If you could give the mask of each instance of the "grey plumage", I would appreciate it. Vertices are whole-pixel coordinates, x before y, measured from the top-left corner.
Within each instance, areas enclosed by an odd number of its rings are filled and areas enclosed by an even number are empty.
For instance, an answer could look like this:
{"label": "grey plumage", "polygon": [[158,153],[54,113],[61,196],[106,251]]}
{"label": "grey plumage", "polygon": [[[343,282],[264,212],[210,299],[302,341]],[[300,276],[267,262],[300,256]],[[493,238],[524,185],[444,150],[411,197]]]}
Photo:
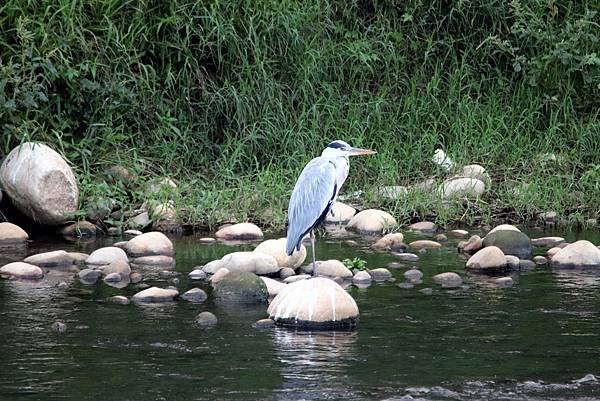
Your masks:
{"label": "grey plumage", "polygon": [[286,251],[287,255],[292,255],[295,249],[299,251],[303,237],[309,233],[311,237],[313,262],[313,275],[316,275],[315,239],[313,231],[325,218],[330,211],[339,192],[348,175],[349,169],[349,155],[373,154],[377,152],[371,150],[355,148],[343,141],[337,140],[330,143],[323,151],[321,156],[313,159],[305,166],[298,179],[293,190],[288,208],[288,225]]}

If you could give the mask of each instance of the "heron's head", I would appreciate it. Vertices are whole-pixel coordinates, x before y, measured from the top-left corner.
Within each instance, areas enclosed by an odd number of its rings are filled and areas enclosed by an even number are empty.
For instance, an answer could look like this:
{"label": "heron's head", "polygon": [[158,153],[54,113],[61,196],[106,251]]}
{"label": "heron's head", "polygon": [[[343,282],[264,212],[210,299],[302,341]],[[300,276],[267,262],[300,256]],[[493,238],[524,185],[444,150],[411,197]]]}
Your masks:
{"label": "heron's head", "polygon": [[323,151],[321,156],[328,157],[346,157],[354,155],[365,155],[376,154],[378,151],[367,149],[357,148],[350,146],[347,142],[340,140],[333,140]]}

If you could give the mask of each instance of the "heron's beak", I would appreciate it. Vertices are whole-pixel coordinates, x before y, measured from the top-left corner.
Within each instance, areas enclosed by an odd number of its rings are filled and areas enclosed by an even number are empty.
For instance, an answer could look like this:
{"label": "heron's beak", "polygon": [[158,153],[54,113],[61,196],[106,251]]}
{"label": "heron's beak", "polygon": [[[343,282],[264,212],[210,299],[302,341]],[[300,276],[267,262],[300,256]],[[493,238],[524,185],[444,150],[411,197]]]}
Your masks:
{"label": "heron's beak", "polygon": [[358,148],[350,148],[349,147],[348,152],[350,155],[368,155],[377,154],[377,151],[375,150],[366,149]]}

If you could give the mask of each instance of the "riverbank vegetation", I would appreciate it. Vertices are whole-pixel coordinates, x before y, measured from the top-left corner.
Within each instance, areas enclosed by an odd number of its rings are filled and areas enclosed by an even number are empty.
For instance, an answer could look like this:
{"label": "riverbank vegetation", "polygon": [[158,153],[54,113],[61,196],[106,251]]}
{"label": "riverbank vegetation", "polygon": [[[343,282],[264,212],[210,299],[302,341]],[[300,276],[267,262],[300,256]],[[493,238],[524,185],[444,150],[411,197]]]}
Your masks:
{"label": "riverbank vegetation", "polygon": [[[232,218],[283,227],[289,194],[302,167],[333,139],[343,139],[354,145],[378,149],[379,155],[354,161],[344,192],[364,191],[357,204],[386,208],[401,222],[428,217],[443,224],[460,220],[469,224],[494,220],[531,221],[543,212],[554,211],[574,224],[598,218],[600,199],[600,19],[597,1],[417,1],[251,1],[139,0],[119,1],[73,0],[48,1],[6,0],[0,7],[0,151],[3,156],[22,141],[43,141],[62,153],[73,164],[82,192],[81,217],[97,199],[112,198],[127,209],[148,200],[145,184],[164,176],[174,178],[179,187],[152,194],[158,200],[173,199],[180,219],[188,224],[213,224]],[[482,197],[469,201],[442,202],[435,192],[416,189],[397,199],[381,198],[379,188],[398,184],[409,187],[433,176],[441,180],[445,173],[431,162],[434,146],[440,142],[457,165],[479,163],[488,170],[493,182]],[[110,175],[114,165],[126,166],[132,174],[123,181]]]}

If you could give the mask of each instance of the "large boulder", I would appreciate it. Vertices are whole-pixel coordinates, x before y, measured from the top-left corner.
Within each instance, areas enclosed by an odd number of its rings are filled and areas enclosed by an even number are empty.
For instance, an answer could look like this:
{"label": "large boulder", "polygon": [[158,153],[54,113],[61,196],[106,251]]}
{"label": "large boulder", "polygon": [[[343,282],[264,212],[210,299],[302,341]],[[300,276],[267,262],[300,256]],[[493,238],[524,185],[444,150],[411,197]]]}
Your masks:
{"label": "large boulder", "polygon": [[5,193],[19,210],[32,219],[46,225],[57,225],[65,223],[72,217],[68,216],[78,209],[79,193],[75,176],[66,161],[55,151],[43,144],[27,142],[13,149],[5,159],[0,168],[0,183]]}
{"label": "large boulder", "polygon": [[511,229],[498,229],[498,227],[491,231],[483,238],[483,247],[495,246],[501,249],[504,254],[517,256],[521,259],[525,259],[529,258],[532,252],[532,246],[531,241],[527,235],[517,230]]}
{"label": "large boulder", "polygon": [[217,301],[240,303],[259,303],[266,302],[269,294],[267,285],[256,274],[245,271],[230,272],[225,276],[215,285],[213,293]]}
{"label": "large boulder", "polygon": [[354,217],[356,213],[356,209],[348,205],[341,202],[336,201],[332,206],[330,213],[328,213],[325,219],[325,223],[346,223]]}
{"label": "large boulder", "polygon": [[170,256],[174,255],[174,248],[170,239],[163,233],[154,231],[142,234],[135,237],[128,241],[125,247],[126,253],[135,258],[144,256],[161,255]]}
{"label": "large boulder", "polygon": [[300,251],[295,251],[290,257],[286,253],[286,238],[282,238],[278,239],[273,239],[267,240],[259,244],[253,251],[273,256],[274,257],[279,267],[289,267],[295,269],[303,263],[306,257],[307,253],[305,246],[301,245]]}
{"label": "large boulder", "polygon": [[359,312],[356,302],[340,285],[330,279],[322,278],[314,278],[295,282],[287,285],[272,301],[268,309],[269,317],[274,320],[277,324],[281,325],[307,329],[351,329],[357,326]]}
{"label": "large boulder", "polygon": [[478,179],[465,177],[454,177],[443,182],[440,190],[443,198],[445,199],[469,197],[474,198],[482,195],[485,191],[485,186],[484,182]]}
{"label": "large boulder", "polygon": [[551,260],[553,266],[561,268],[600,268],[600,250],[590,242],[586,240],[579,240],[561,249],[555,253]]}
{"label": "large boulder", "polygon": [[224,227],[219,230],[215,233],[215,238],[222,240],[258,240],[262,239],[264,235],[262,231],[259,227],[254,224],[250,223],[239,223]]}
{"label": "large boulder", "polygon": [[397,223],[393,216],[388,213],[381,210],[373,209],[368,209],[360,212],[351,219],[346,227],[347,229],[357,231],[361,233],[380,233],[386,229],[396,227]]}
{"label": "large boulder", "polygon": [[0,245],[4,245],[19,244],[26,242],[29,237],[27,233],[17,225],[7,222],[2,222],[0,225]]}
{"label": "large boulder", "polygon": [[41,268],[37,266],[22,262],[15,262],[4,265],[0,270],[0,276],[8,276],[16,278],[27,279],[38,279],[43,277],[43,272]]}
{"label": "large boulder", "polygon": [[272,256],[259,252],[242,251],[238,252],[234,252],[226,255],[220,260],[210,262],[202,268],[207,274],[213,274],[220,269],[225,268],[231,272],[240,271],[244,271],[254,273],[260,275],[265,275],[277,273],[280,269],[275,258]]}
{"label": "large boulder", "polygon": [[122,249],[115,247],[104,247],[96,250],[91,253],[85,261],[86,264],[91,265],[107,265],[114,261],[119,260],[123,261],[128,262],[128,258],[126,253]]}
{"label": "large boulder", "polygon": [[507,267],[507,260],[505,255],[499,247],[493,246],[489,246],[480,250],[471,257],[467,262],[466,267],[471,270],[475,270],[481,272],[493,272],[505,270]]}

